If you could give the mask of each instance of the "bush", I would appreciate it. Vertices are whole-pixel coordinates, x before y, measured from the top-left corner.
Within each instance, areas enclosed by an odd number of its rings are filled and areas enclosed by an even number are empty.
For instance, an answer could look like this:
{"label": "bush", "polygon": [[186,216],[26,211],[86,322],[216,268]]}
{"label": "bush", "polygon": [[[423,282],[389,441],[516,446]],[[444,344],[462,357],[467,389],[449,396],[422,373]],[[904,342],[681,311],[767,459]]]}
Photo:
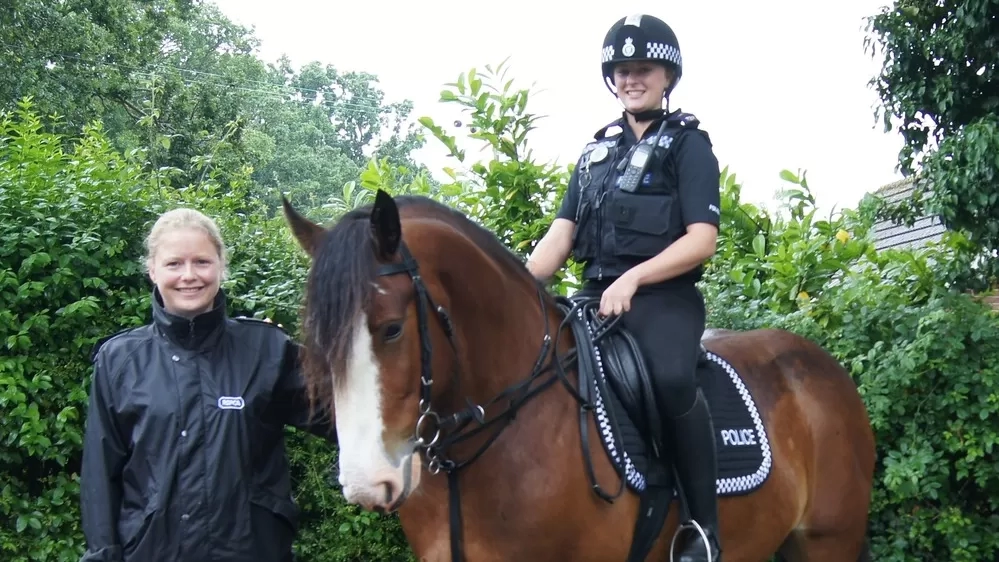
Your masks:
{"label": "bush", "polygon": [[966,294],[935,291],[921,296],[917,287],[926,271],[923,255],[904,253],[863,268],[832,290],[814,308],[789,317],[786,326],[824,345],[853,373],[866,404],[877,439],[879,458],[872,509],[872,541],[878,560],[897,561],[944,559],[965,562],[994,559],[999,552],[999,475],[994,468],[999,460],[997,424],[999,405],[999,315]]}
{"label": "bush", "polygon": [[25,101],[16,113],[0,116],[0,340],[5,348],[0,363],[0,429],[4,439],[0,454],[0,551],[4,560],[78,560],[82,544],[78,520],[78,465],[87,392],[90,348],[98,338],[139,322],[149,315],[140,267],[141,237],[137,235],[160,207],[143,173],[112,150],[98,127],[88,127],[77,141],[64,150],[62,138],[42,132],[42,124]]}

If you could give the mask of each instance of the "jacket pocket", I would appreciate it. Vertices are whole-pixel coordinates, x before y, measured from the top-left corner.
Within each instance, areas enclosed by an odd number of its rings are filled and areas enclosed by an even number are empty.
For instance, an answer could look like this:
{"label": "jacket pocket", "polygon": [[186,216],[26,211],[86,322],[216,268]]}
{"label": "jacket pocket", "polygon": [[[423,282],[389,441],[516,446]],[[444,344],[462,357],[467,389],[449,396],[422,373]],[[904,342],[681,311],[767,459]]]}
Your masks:
{"label": "jacket pocket", "polygon": [[278,497],[272,493],[263,491],[256,491],[252,493],[250,501],[252,508],[261,508],[271,513],[272,515],[281,519],[290,527],[293,532],[298,532],[299,516],[299,510],[290,497],[284,498]]}
{"label": "jacket pocket", "polygon": [[[158,525],[162,516],[162,511],[149,506],[144,512],[132,514],[132,519],[121,526],[124,558],[128,560],[134,559],[149,560],[153,550],[150,545],[155,544],[157,540],[162,541],[167,539],[162,533],[162,525]],[[158,532],[162,535],[157,537]]]}
{"label": "jacket pocket", "polygon": [[653,257],[668,246],[672,208],[674,199],[672,195],[663,193],[649,194],[636,194],[615,190],[609,214],[609,220],[613,224],[616,250],[619,254],[632,256]]}
{"label": "jacket pocket", "polygon": [[250,513],[255,559],[261,562],[282,562],[292,560],[292,547],[298,528],[298,509],[290,498],[284,499],[266,493],[256,492],[250,500]]}
{"label": "jacket pocket", "polygon": [[590,201],[584,201],[580,207],[577,217],[572,242],[572,248],[573,256],[576,261],[587,261],[592,259],[596,256],[599,239],[594,239],[596,215],[593,211]]}

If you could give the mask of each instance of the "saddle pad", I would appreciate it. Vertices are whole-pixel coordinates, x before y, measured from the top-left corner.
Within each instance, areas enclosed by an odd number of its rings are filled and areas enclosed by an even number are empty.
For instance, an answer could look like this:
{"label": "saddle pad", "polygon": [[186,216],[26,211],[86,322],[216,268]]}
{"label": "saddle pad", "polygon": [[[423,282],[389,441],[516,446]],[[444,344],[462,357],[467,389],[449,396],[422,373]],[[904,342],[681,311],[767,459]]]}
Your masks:
{"label": "saddle pad", "polygon": [[772,455],[766,430],[753,398],[741,377],[729,363],[714,353],[706,352],[706,368],[699,369],[698,377],[712,414],[718,458],[718,468],[717,493],[724,496],[747,494],[756,489],[764,483],[769,475],[772,464]]}
{"label": "saddle pad", "polygon": [[[766,431],[752,396],[741,377],[729,363],[717,355],[707,352],[705,361],[698,367],[698,377],[709,406],[714,423],[718,466],[717,492],[720,497],[746,494],[760,487],[769,475],[772,463],[772,455]],[[650,457],[645,439],[635,427],[622,403],[612,391],[607,397],[593,385],[596,420],[604,447],[613,463],[623,472],[630,489],[640,493],[646,488],[646,472]],[[598,356],[599,376],[606,381],[606,375]],[[611,429],[616,425],[618,432]],[[611,415],[615,423],[611,424]]]}

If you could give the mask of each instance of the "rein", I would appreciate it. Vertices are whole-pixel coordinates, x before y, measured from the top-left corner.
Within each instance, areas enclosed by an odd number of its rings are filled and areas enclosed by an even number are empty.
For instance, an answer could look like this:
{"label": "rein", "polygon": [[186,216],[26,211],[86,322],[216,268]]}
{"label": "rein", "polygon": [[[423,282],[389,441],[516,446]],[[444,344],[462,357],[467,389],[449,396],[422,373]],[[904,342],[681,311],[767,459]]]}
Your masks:
{"label": "rein", "polygon": [[[420,377],[421,389],[419,413],[414,436],[414,452],[421,454],[427,470],[434,475],[445,472],[448,479],[449,499],[450,541],[452,562],[463,561],[462,522],[458,476],[460,470],[478,459],[495,441],[521,408],[530,400],[560,380],[581,406],[581,414],[585,415],[594,409],[590,401],[573,388],[565,373],[565,364],[575,361],[577,353],[575,347],[563,357],[544,365],[544,361],[553,349],[553,340],[542,286],[538,286],[538,297],[545,328],[540,351],[527,378],[507,388],[482,405],[475,404],[468,398],[466,408],[444,417],[432,407],[432,344],[429,332],[428,309],[433,308],[456,358],[458,354],[451,317],[444,307],[436,304],[424,284],[418,264],[404,243],[400,243],[401,262],[382,265],[377,272],[377,276],[390,276],[403,273],[410,275],[416,294],[418,328],[421,345]],[[498,424],[498,428],[470,458],[459,461],[450,458],[447,451],[451,446],[476,436],[487,428]],[[485,413],[486,409],[499,402],[509,399],[509,404],[503,411],[487,419]],[[619,316],[602,324],[592,339],[597,342],[616,323]],[[559,334],[572,318],[571,310],[560,324],[554,342],[556,350]],[[532,388],[541,376],[553,370],[555,374]],[[473,420],[478,425],[465,431]],[[432,436],[428,439],[424,436],[432,432]]]}

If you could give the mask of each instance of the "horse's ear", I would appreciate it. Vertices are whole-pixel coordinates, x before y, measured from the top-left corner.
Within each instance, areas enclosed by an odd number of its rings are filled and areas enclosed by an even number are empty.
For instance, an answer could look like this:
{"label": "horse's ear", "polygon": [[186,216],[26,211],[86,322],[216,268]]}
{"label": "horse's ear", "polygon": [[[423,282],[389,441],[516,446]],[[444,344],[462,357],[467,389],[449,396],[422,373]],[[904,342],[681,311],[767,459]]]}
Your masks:
{"label": "horse's ear", "polygon": [[376,252],[382,260],[387,260],[397,252],[401,239],[401,224],[398,209],[394,200],[387,192],[379,189],[376,194],[370,217],[371,232],[376,248]]}
{"label": "horse's ear", "polygon": [[297,212],[282,193],[282,205],[285,216],[296,239],[299,244],[310,256],[314,257],[316,249],[325,231],[322,227],[310,221]]}

